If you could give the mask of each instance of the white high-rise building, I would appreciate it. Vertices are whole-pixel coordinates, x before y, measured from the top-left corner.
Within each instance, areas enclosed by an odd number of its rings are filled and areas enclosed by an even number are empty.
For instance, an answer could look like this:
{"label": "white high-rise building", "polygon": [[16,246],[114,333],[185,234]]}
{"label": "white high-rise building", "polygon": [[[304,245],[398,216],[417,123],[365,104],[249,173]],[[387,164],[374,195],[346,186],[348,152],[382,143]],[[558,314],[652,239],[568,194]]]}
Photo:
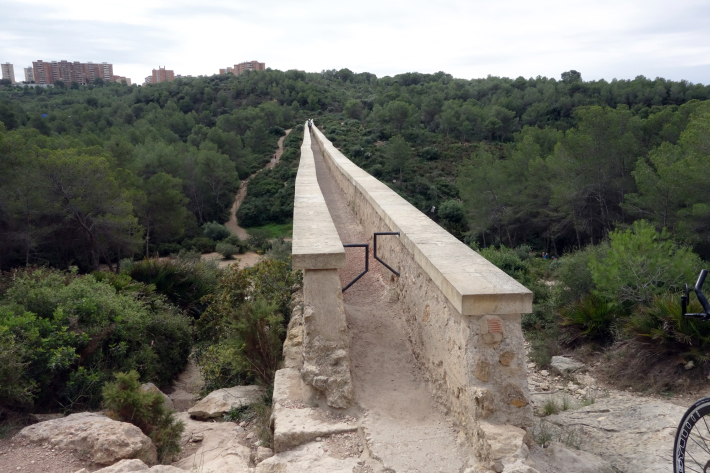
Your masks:
{"label": "white high-rise building", "polygon": [[29,83],[34,82],[34,71],[33,67],[26,67],[28,68],[24,68],[25,82]]}
{"label": "white high-rise building", "polygon": [[4,64],[0,64],[2,71],[2,79],[8,79],[10,80],[12,84],[16,84],[14,72],[14,68],[13,64],[7,63]]}

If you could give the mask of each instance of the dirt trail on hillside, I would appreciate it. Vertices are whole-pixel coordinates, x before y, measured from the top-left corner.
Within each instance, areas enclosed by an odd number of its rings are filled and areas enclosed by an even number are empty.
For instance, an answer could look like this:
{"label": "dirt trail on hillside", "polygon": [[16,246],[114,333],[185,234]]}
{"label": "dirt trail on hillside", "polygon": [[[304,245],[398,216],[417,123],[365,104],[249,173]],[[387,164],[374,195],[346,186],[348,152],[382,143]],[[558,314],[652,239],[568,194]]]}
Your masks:
{"label": "dirt trail on hillside", "polygon": [[248,236],[246,230],[238,225],[236,214],[246,195],[249,181],[260,172],[265,169],[272,169],[280,160],[280,158],[283,153],[283,144],[284,140],[292,130],[288,128],[285,135],[278,139],[278,148],[275,154],[275,159],[272,158],[268,164],[263,168],[242,181],[230,211],[230,219],[225,225],[231,232],[237,235],[240,239],[245,240]]}
{"label": "dirt trail on hillside", "polygon": [[[390,275],[370,254],[370,271],[343,294],[347,321],[351,336],[352,371],[356,402],[366,409],[363,426],[370,438],[369,447],[375,457],[381,459],[384,465],[398,472],[440,472],[454,473],[463,470],[468,457],[457,445],[455,431],[451,422],[437,408],[409,347],[402,315],[391,298],[391,289],[386,286],[382,278]],[[319,148],[314,143],[312,147],[316,164],[317,178],[342,243],[366,243],[369,239],[325,165]],[[340,270],[341,284],[345,285],[364,269],[364,250],[360,248],[347,248],[346,253],[347,266]]]}

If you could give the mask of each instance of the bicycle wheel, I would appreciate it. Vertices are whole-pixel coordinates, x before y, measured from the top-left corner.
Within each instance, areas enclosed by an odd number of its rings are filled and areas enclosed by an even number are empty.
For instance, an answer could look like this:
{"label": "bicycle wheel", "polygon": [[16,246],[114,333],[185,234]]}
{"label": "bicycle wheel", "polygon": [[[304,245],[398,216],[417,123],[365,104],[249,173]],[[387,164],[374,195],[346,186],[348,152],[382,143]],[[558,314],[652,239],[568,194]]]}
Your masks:
{"label": "bicycle wheel", "polygon": [[678,427],[675,439],[673,453],[674,473],[694,472],[699,473],[710,473],[710,396],[698,401],[686,411]]}

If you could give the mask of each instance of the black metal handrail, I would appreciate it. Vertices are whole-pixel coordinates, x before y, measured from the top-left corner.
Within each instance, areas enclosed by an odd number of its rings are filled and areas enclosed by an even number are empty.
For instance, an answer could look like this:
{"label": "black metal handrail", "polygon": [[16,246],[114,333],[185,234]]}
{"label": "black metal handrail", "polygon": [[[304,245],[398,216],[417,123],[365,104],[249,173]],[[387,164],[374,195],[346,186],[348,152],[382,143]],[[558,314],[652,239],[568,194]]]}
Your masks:
{"label": "black metal handrail", "polygon": [[343,293],[357,281],[368,272],[369,268],[369,244],[344,244],[343,246],[344,248],[353,247],[363,247],[366,249],[365,256],[365,270],[361,273],[341,290]]}
{"label": "black metal handrail", "polygon": [[374,242],[373,247],[373,252],[374,258],[382,264],[398,277],[400,276],[400,273],[395,270],[377,256],[377,236],[384,235],[400,235],[400,232],[375,232],[373,238]]}

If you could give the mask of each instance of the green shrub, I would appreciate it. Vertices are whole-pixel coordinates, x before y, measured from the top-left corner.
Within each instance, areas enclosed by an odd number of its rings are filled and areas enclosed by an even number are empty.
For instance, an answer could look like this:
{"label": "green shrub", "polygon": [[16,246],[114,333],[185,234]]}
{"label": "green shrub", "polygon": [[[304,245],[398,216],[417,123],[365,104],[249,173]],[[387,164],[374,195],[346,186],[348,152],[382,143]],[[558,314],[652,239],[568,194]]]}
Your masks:
{"label": "green shrub", "polygon": [[[662,354],[669,358],[678,356],[685,360],[694,360],[696,365],[704,364],[710,361],[710,323],[696,319],[692,319],[682,316],[680,301],[680,295],[676,293],[667,293],[656,297],[648,304],[637,306],[625,325],[624,329],[627,334],[656,354]],[[702,306],[693,298],[689,308],[689,312],[702,312]]]}
{"label": "green shrub", "polygon": [[265,251],[269,249],[271,244],[269,239],[270,237],[268,230],[262,229],[254,229],[249,232],[249,235],[247,239],[247,243],[250,248],[255,251]]}
{"label": "green shrub", "polygon": [[285,262],[265,258],[252,268],[230,268],[220,282],[216,293],[206,298],[210,305],[197,324],[197,337],[200,342],[196,350],[196,357],[207,383],[214,389],[256,380],[270,385],[281,355],[284,329],[289,317],[289,307],[292,287],[300,281],[300,274],[289,271]]}
{"label": "green shrub", "polygon": [[245,253],[248,249],[248,246],[246,242],[242,240],[236,235],[232,234],[222,242],[225,243],[230,244],[238,248],[238,253],[241,254]]}
{"label": "green shrub", "polygon": [[271,247],[266,253],[266,257],[269,258],[284,262],[288,265],[288,269],[291,270],[292,242],[288,241],[284,241],[283,239],[279,239],[272,242]]}
{"label": "green shrub", "polygon": [[239,254],[241,247],[233,245],[229,243],[221,242],[216,245],[216,252],[222,255],[226,259],[231,259],[235,254]]}
{"label": "green shrub", "polygon": [[179,442],[185,426],[183,422],[175,419],[173,413],[166,405],[162,394],[151,391],[142,391],[138,373],[133,370],[128,373],[115,373],[116,381],[106,383],[102,390],[104,406],[108,411],[108,415],[115,420],[131,423],[140,428],[143,433],[151,438],[157,449],[159,463],[168,465],[181,450]]}
{"label": "green shrub", "polygon": [[204,254],[214,252],[216,244],[214,240],[206,237],[199,237],[195,238],[189,242],[190,248]]}
{"label": "green shrub", "polygon": [[197,319],[202,313],[207,305],[201,300],[204,296],[214,293],[217,287],[217,283],[221,275],[221,270],[214,264],[209,262],[195,261],[190,258],[179,258],[175,260],[159,260],[155,259],[145,260],[133,263],[128,274],[135,280],[147,284],[153,285],[158,292],[164,295],[171,302]]}
{"label": "green shrub", "polygon": [[23,346],[19,362],[23,364],[25,380],[35,385],[35,402],[44,407],[72,409],[83,407],[96,407],[100,400],[101,387],[115,371],[136,369],[147,380],[152,380],[161,385],[165,384],[185,366],[191,349],[191,333],[188,320],[149,287],[133,282],[126,276],[111,275],[112,281],[91,275],[83,276],[46,269],[37,269],[19,273],[0,304],[0,330],[13,336],[16,344]]}
{"label": "green shrub", "polygon": [[419,155],[424,159],[430,161],[438,159],[440,155],[440,153],[438,149],[434,147],[424,147],[419,153]]}
{"label": "green shrub", "polygon": [[610,249],[603,258],[591,257],[590,262],[590,269],[595,286],[595,292],[602,298],[631,304],[652,302],[653,298],[670,290],[679,290],[683,283],[694,280],[701,267],[701,259],[688,247],[680,247],[670,240],[666,231],[658,233],[653,226],[642,220],[634,223],[630,229],[625,231],[617,230],[610,234]]}
{"label": "green shrub", "polygon": [[27,363],[22,362],[23,358],[26,358],[23,347],[17,344],[13,335],[9,331],[8,327],[0,325],[0,405],[11,407],[26,405],[31,404],[36,383],[32,380],[27,378],[26,373]]}
{"label": "green shrub", "polygon": [[167,256],[179,253],[182,248],[181,244],[175,243],[163,243],[158,246],[158,251],[161,256]]}
{"label": "green shrub", "polygon": [[593,294],[588,294],[578,301],[574,302],[562,307],[560,311],[561,323],[568,328],[573,340],[585,339],[603,343],[609,343],[613,341],[612,326],[621,310],[619,303],[603,299]]}
{"label": "green shrub", "polygon": [[214,221],[203,224],[202,228],[204,236],[214,241],[219,241],[223,240],[231,235],[230,230],[223,225]]}
{"label": "green shrub", "polygon": [[553,276],[557,280],[560,293],[560,304],[569,304],[578,301],[587,295],[591,293],[595,286],[590,268],[590,260],[595,259],[599,260],[603,259],[609,250],[608,244],[603,244],[586,246],[581,250],[573,253],[567,254],[559,260],[558,266],[554,271]]}

